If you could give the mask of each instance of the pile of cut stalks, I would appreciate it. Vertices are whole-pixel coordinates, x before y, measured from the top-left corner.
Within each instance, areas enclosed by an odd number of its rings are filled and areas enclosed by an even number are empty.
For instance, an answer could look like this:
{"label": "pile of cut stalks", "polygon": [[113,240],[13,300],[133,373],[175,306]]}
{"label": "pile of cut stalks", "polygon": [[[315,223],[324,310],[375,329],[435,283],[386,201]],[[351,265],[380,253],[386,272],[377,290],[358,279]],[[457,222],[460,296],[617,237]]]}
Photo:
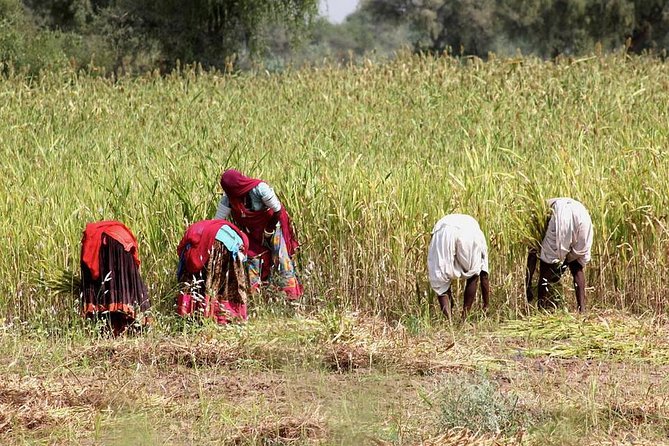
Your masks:
{"label": "pile of cut stalks", "polygon": [[527,348],[521,348],[522,353],[531,357],[545,356],[565,359],[576,358],[581,359],[643,362],[658,365],[669,365],[669,344],[668,340],[669,324],[656,317],[649,318],[625,316],[617,312],[608,312],[602,315],[576,316],[567,313],[559,312],[552,314],[540,314],[521,319],[509,321],[503,324],[494,336],[524,339],[527,343]]}

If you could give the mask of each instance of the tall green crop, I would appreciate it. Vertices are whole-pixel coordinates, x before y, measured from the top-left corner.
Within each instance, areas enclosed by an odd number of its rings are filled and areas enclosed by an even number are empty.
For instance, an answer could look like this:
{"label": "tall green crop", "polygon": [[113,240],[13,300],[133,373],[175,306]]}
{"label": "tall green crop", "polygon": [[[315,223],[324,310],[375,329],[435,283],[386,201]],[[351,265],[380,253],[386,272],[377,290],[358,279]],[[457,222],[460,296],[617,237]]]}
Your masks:
{"label": "tall green crop", "polygon": [[644,57],[608,56],[552,63],[533,59],[493,59],[487,63],[404,55],[389,63],[299,70],[273,75],[221,75],[186,72],[162,78],[152,76],[115,82],[65,73],[46,75],[37,82],[11,77],[0,82],[0,313],[7,318],[65,320],[74,315],[75,301],[54,293],[48,282],[65,270],[78,271],[80,236],[86,222],[102,219],[120,219],[138,235],[143,274],[158,307],[170,312],[177,244],[188,223],[213,216],[220,191],[217,180],[223,168],[234,167],[269,181],[292,214],[303,246],[298,259],[309,303],[344,305],[386,314],[420,313],[433,301],[426,276],[426,254],[431,226],[446,212],[469,213],[478,219],[489,241],[494,302],[516,309],[523,305],[524,255],[534,233],[537,202],[553,196],[572,196],[589,207],[595,227],[594,258],[588,269],[588,301],[604,306],[664,309],[668,246],[667,211],[669,207],[669,83],[664,62]]}

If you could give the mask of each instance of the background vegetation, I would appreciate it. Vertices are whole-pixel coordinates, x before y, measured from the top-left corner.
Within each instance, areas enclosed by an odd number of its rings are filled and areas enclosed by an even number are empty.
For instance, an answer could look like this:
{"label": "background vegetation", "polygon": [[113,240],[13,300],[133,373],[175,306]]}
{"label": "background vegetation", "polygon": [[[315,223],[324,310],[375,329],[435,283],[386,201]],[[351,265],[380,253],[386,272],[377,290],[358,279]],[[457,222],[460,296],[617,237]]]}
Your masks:
{"label": "background vegetation", "polygon": [[302,34],[317,12],[317,0],[246,0],[242,1],[214,0],[184,2],[167,0],[0,0],[0,61],[33,73],[59,65],[67,64],[77,69],[120,75],[153,70],[170,71],[180,64],[199,64],[204,67],[224,69],[233,67],[237,59],[245,63],[249,54],[258,53],[264,31],[279,25],[287,42]]}
{"label": "background vegetation", "polygon": [[415,32],[412,44],[417,50],[442,52],[449,49],[456,54],[485,56],[491,51],[501,54],[513,54],[516,50],[545,57],[554,57],[560,54],[576,54],[592,51],[597,45],[608,51],[627,45],[631,52],[666,49],[669,44],[669,2],[653,0],[532,0],[528,1],[508,0],[495,1],[487,0],[363,0],[358,14],[366,14],[374,20],[408,23]]}
{"label": "background vegetation", "polygon": [[361,0],[358,9],[341,24],[335,25],[317,16],[318,0],[215,0],[182,2],[167,0],[0,0],[0,61],[8,65],[2,71],[12,68],[36,74],[41,70],[68,65],[76,69],[116,76],[158,70],[164,73],[186,64],[199,64],[206,69],[214,68],[222,71],[251,69],[259,65],[271,70],[283,69],[287,66],[322,64],[324,59],[336,62],[358,60],[362,57],[387,58],[405,47],[415,52],[444,53],[485,57],[491,52],[505,57],[520,53],[544,58],[623,49],[631,53],[649,52],[662,56],[669,45],[669,2],[665,0],[500,0]]}

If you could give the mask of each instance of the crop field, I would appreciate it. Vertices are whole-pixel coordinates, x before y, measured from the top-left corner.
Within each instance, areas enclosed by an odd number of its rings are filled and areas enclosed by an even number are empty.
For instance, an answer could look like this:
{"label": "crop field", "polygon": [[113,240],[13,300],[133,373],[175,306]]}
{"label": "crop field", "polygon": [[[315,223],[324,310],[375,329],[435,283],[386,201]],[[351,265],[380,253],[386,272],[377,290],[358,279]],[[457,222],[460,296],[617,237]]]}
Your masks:
{"label": "crop field", "polygon": [[[669,337],[667,275],[669,268],[669,80],[666,63],[654,58],[614,55],[545,61],[529,58],[478,60],[405,55],[389,62],[289,70],[282,73],[216,74],[187,70],[164,77],[150,75],[116,81],[64,71],[30,79],[15,74],[0,81],[0,353],[0,444],[655,444],[669,443]],[[297,307],[264,296],[253,299],[249,324],[223,328],[181,321],[174,315],[176,247],[188,223],[213,217],[220,193],[219,174],[230,166],[270,182],[292,215],[302,245],[297,260],[306,295]],[[105,339],[79,319],[76,292],[81,234],[87,221],[120,219],[138,236],[142,274],[149,288],[156,323],[144,334],[121,339]],[[532,213],[544,198],[571,195],[589,208],[595,230],[592,262],[586,267],[588,315],[577,316],[570,282],[563,280],[566,312],[543,314],[526,304],[523,283],[527,246],[536,231]],[[451,326],[441,317],[427,279],[426,257],[431,228],[444,213],[469,213],[479,220],[490,247],[491,312]],[[454,290],[461,305],[461,285]]]}

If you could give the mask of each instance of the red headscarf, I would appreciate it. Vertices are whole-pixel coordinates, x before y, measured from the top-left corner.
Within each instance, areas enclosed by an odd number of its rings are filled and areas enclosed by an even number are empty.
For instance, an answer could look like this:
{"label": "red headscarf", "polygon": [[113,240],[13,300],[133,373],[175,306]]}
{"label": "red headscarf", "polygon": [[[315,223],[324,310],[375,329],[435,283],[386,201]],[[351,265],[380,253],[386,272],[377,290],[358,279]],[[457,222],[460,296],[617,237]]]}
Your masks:
{"label": "red headscarf", "polygon": [[114,239],[123,245],[125,251],[131,252],[136,265],[139,266],[140,262],[138,255],[138,246],[136,238],[130,230],[123,224],[117,221],[101,221],[87,224],[84,231],[81,246],[81,262],[87,265],[91,273],[91,278],[94,280],[98,279],[100,274],[99,257],[100,250],[102,243],[102,235],[105,234]]}
{"label": "red headscarf", "polygon": [[229,169],[224,171],[220,179],[220,183],[227,196],[232,200],[234,198],[242,198],[255,187],[263,181],[259,179],[251,178],[246,176],[234,169]]}
{"label": "red headscarf", "polygon": [[249,244],[247,236],[234,225],[226,220],[221,219],[217,220],[206,220],[197,222],[190,225],[187,229],[177,248],[177,252],[180,257],[185,254],[184,261],[185,270],[189,273],[196,273],[202,270],[208,262],[210,256],[209,251],[214,242],[216,234],[221,227],[226,225],[233,229],[242,238],[243,244],[243,250],[245,254]]}
{"label": "red headscarf", "polygon": [[[234,221],[249,234],[249,255],[253,257],[262,254],[265,249],[262,245],[264,229],[274,214],[273,210],[269,208],[258,211],[254,211],[247,208],[244,199],[247,193],[264,180],[248,177],[234,169],[228,169],[222,173],[220,183],[230,203]],[[292,256],[299,245],[294,234],[290,217],[282,204],[278,219],[289,255]],[[269,260],[265,264],[270,265]]]}

